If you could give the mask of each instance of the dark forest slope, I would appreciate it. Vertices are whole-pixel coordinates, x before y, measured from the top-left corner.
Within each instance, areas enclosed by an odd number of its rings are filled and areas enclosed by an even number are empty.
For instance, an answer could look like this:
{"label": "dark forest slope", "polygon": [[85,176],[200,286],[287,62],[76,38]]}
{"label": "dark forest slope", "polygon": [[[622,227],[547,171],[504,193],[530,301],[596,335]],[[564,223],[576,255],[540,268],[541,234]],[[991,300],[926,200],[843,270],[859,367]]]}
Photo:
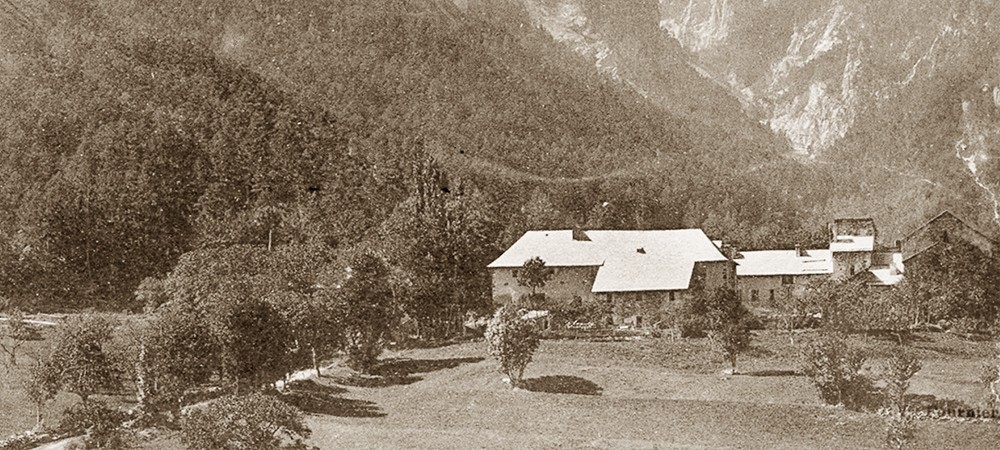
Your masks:
{"label": "dark forest slope", "polygon": [[[738,126],[721,133],[690,117],[666,112],[624,84],[594,72],[588,61],[551,44],[552,40],[515,8],[458,10],[450,2],[386,1],[377,8],[369,2],[279,2],[272,5],[232,6],[227,2],[187,1],[166,6],[130,3],[52,1],[4,15],[25,25],[6,29],[0,95],[3,115],[0,206],[6,214],[0,219],[5,294],[75,307],[124,301],[142,278],[169,271],[180,254],[196,248],[251,244],[323,243],[336,249],[360,242],[384,246],[405,223],[409,208],[427,203],[429,184],[446,205],[487,225],[468,249],[477,267],[525,229],[580,224],[604,227],[704,226],[715,235],[760,245],[797,241],[825,220],[806,220],[799,212],[795,190],[771,184],[773,173],[799,174],[796,163],[778,156],[785,150],[767,145],[745,146]],[[728,100],[701,99],[720,106]],[[760,135],[752,126],[745,135]]]}

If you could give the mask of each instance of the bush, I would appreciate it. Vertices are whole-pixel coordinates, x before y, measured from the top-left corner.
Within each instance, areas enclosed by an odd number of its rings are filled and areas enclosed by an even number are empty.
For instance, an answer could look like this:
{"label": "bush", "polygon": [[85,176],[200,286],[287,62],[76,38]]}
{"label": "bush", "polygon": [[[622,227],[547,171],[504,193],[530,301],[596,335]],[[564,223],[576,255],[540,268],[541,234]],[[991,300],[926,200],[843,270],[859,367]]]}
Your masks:
{"label": "bush", "polygon": [[273,397],[259,393],[254,393],[243,396],[229,396],[221,398],[204,407],[192,409],[182,422],[182,441],[189,449],[196,450],[308,448],[304,442],[310,433],[299,410]]}
{"label": "bush", "polygon": [[850,348],[842,334],[833,334],[821,337],[807,345],[804,354],[804,364],[803,371],[818,390],[821,398],[827,403],[833,405],[843,405],[850,409],[859,410],[874,409],[873,401],[877,397],[872,381],[861,372],[868,356],[860,350]]}
{"label": "bush", "polygon": [[512,387],[519,386],[524,371],[539,343],[539,339],[531,323],[522,319],[520,314],[512,307],[505,306],[498,309],[494,315],[489,321],[484,335],[487,342],[489,354],[498,360],[501,372],[509,377]]}
{"label": "bush", "polygon": [[100,401],[91,400],[78,403],[66,409],[63,413],[58,429],[64,433],[74,434],[83,432],[87,434],[84,441],[85,448],[128,448],[129,434],[121,425],[128,419],[128,415],[123,412],[113,409]]}

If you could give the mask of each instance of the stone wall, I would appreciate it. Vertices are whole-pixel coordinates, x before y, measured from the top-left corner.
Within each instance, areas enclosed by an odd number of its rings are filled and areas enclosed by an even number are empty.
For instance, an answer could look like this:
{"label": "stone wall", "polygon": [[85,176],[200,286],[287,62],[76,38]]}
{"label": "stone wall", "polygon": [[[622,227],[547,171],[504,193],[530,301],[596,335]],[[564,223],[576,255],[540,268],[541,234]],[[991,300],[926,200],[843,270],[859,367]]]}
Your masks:
{"label": "stone wall", "polygon": [[[553,272],[551,279],[538,292],[544,293],[548,302],[558,305],[568,305],[577,297],[587,301],[595,301],[596,297],[591,291],[598,267],[549,267]],[[498,305],[505,304],[530,294],[530,288],[518,285],[514,272],[521,269],[508,268],[496,268],[491,270],[493,286],[492,290],[494,303]]]}

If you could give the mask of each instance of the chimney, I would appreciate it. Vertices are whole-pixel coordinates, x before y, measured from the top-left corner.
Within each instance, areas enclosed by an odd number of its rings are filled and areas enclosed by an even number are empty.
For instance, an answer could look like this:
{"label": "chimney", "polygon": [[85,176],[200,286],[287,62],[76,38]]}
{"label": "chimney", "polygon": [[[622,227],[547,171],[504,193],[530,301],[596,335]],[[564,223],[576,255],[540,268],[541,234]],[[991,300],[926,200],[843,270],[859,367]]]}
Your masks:
{"label": "chimney", "polygon": [[590,239],[582,228],[578,227],[574,227],[572,230],[572,241],[590,241]]}
{"label": "chimney", "polygon": [[902,241],[897,239],[895,242],[895,249],[900,250],[902,249]]}
{"label": "chimney", "polygon": [[636,251],[640,254],[646,254],[646,252],[644,248],[642,247],[638,247]]}
{"label": "chimney", "polygon": [[798,245],[796,245],[795,248],[795,256],[798,257],[802,257],[806,256],[806,254],[802,248]]}

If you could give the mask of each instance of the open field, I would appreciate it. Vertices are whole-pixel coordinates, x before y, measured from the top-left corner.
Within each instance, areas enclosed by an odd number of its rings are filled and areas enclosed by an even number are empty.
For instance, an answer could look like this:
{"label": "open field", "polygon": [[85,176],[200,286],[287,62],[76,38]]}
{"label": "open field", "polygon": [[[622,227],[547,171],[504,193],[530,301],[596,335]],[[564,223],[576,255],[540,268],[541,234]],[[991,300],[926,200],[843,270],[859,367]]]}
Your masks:
{"label": "open field", "polygon": [[[322,448],[494,448],[880,448],[885,424],[881,417],[823,405],[806,378],[797,374],[799,348],[811,334],[799,334],[793,346],[785,333],[765,332],[756,337],[760,348],[741,362],[738,376],[721,376],[722,362],[705,340],[646,339],[610,342],[544,340],[526,373],[527,389],[510,390],[480,341],[435,348],[387,351],[376,378],[361,377],[335,363],[320,378],[296,386],[295,403],[308,412],[308,424],[313,429],[312,443]],[[977,384],[981,365],[990,359],[994,348],[990,342],[968,342],[945,333],[918,335],[908,345],[924,360],[924,369],[914,377],[911,392],[976,405],[984,398],[984,389]],[[918,448],[995,448],[1000,439],[1000,423],[960,423],[953,421],[920,421],[916,441]],[[0,404],[4,435],[32,426],[33,411],[6,382]],[[897,349],[894,342],[873,337],[854,337],[855,342],[884,357]],[[146,444],[150,448],[178,448],[180,442],[169,436]],[[71,395],[62,395],[51,411],[75,401]]]}
{"label": "open field", "polygon": [[[738,376],[724,377],[719,374],[722,363],[704,340],[647,339],[621,342],[544,341],[527,371],[528,389],[511,390],[504,384],[482,343],[468,343],[438,348],[387,352],[380,380],[363,379],[333,365],[316,384],[308,383],[309,392],[330,394],[325,401],[305,402],[313,443],[321,448],[822,448],[881,448],[884,430],[883,418],[823,405],[806,378],[794,373],[798,366],[798,346],[790,344],[785,334],[766,332],[757,341],[766,348],[745,361]],[[924,360],[925,369],[915,377],[912,392],[976,404],[984,393],[976,383],[980,368],[992,351],[990,343],[965,342],[947,334],[919,336],[910,344]],[[1000,439],[1000,424],[921,421],[915,445],[920,448],[995,448]],[[881,356],[893,351],[895,344],[875,338],[856,338]],[[156,448],[169,448],[162,440]]]}
{"label": "open field", "polygon": [[[490,358],[420,375],[423,379],[404,386],[376,388],[350,388],[344,397],[373,402],[384,417],[348,417],[310,416],[314,443],[321,447],[411,447],[434,448],[504,447],[693,448],[880,448],[884,426],[881,418],[822,405],[807,378],[792,374],[799,364],[796,351],[783,336],[767,335],[761,341],[773,350],[747,361],[742,371],[759,375],[718,376],[722,363],[716,358],[707,359],[707,342],[650,340],[623,342],[545,341],[527,373],[530,391],[506,389]],[[913,344],[927,363],[914,382],[914,393],[929,394],[972,402],[982,394],[975,384],[980,364],[989,353],[989,345],[961,342],[940,334],[935,340]],[[1000,440],[1000,424],[964,424],[928,421],[920,423],[918,446],[932,448],[994,448]],[[437,349],[404,352],[393,356],[419,360],[464,359],[483,355],[484,345],[476,343]],[[964,356],[956,357],[943,349],[965,348]],[[868,342],[874,348],[892,349],[879,341]]]}

